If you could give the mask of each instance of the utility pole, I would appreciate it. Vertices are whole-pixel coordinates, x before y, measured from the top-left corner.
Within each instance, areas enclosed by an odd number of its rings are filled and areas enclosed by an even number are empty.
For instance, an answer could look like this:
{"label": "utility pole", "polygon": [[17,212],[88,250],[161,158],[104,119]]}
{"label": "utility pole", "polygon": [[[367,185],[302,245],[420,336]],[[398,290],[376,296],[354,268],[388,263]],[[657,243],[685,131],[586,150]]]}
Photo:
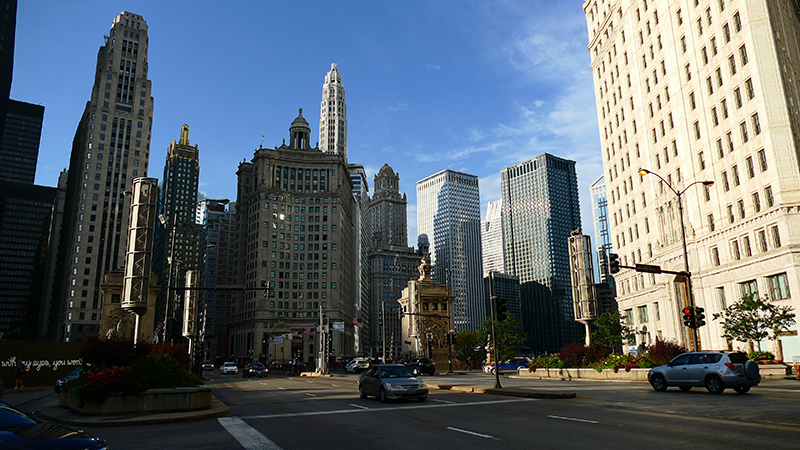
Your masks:
{"label": "utility pole", "polygon": [[494,295],[493,288],[493,272],[489,272],[489,292],[491,304],[492,320],[492,344],[494,353],[495,365],[495,388],[502,388],[499,377],[500,372],[499,365],[500,362],[499,357],[499,352],[497,344],[496,323],[497,319],[496,302],[497,297]]}

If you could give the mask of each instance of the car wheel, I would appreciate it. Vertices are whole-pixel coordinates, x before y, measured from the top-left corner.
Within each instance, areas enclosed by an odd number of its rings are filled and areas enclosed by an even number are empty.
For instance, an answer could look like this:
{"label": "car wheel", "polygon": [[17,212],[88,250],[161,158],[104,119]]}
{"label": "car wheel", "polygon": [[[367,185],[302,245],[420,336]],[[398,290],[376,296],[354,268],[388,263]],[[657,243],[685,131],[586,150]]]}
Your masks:
{"label": "car wheel", "polygon": [[490,369],[490,374],[494,375],[496,373],[496,369],[495,368],[491,368],[493,369]]}
{"label": "car wheel", "polygon": [[706,388],[710,393],[715,394],[722,394],[725,388],[720,378],[715,376],[711,376],[706,379],[705,384]]}
{"label": "car wheel", "polygon": [[738,387],[734,387],[734,389],[737,393],[741,394],[745,394],[748,393],[751,388],[751,386],[736,386]]}
{"label": "car wheel", "polygon": [[692,388],[692,386],[679,386],[680,390],[684,392],[687,392],[691,390]]}
{"label": "car wheel", "polygon": [[418,401],[421,402],[425,402],[427,400],[427,396],[423,397],[418,398]]}
{"label": "car wheel", "polygon": [[388,400],[387,397],[385,390],[382,386],[379,391],[379,393],[378,397],[381,402],[385,402]]}
{"label": "car wheel", "polygon": [[359,396],[361,399],[365,399],[369,397],[368,396],[365,391],[363,386],[359,384],[358,388]]}
{"label": "car wheel", "polygon": [[661,392],[666,391],[668,386],[664,377],[660,374],[656,374],[651,378],[650,383],[654,390]]}

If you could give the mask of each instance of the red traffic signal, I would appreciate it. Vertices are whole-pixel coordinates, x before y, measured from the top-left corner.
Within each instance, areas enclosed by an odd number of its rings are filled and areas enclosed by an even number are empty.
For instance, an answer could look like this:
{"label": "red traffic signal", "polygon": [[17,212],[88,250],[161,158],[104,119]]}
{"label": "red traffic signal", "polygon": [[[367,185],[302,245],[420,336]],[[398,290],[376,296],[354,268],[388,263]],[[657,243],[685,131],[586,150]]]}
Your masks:
{"label": "red traffic signal", "polygon": [[695,310],[694,307],[684,307],[682,311],[683,313],[683,317],[684,325],[690,328],[696,328]]}

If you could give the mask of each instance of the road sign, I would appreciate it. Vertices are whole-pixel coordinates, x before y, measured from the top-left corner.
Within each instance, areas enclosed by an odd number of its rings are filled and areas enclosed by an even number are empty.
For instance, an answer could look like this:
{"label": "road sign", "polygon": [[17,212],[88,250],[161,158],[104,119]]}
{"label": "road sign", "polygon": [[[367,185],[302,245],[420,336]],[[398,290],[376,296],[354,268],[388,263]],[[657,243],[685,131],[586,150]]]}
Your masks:
{"label": "road sign", "polygon": [[657,274],[662,273],[662,271],[661,267],[657,265],[635,264],[635,270],[638,272],[650,273],[654,273]]}

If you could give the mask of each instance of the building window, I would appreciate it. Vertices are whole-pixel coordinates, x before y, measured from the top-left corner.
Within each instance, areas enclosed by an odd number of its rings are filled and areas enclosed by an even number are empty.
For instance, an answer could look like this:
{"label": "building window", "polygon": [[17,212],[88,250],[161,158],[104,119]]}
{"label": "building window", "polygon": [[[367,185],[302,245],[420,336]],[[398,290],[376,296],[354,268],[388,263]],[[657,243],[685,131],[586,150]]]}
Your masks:
{"label": "building window", "polygon": [[758,192],[756,192],[751,195],[754,210],[756,213],[760,212],[761,208],[760,197]]}
{"label": "building window", "polygon": [[757,231],[757,242],[758,248],[760,252],[766,252],[767,250],[767,246],[766,233],[764,229]]}
{"label": "building window", "polygon": [[719,288],[715,288],[717,301],[718,301],[718,306],[720,310],[723,310],[727,308],[725,293],[724,287],[717,287]]}
{"label": "building window", "polygon": [[710,250],[710,254],[712,265],[717,266],[721,265],[720,264],[719,252],[717,247],[712,247]]}
{"label": "building window", "polygon": [[762,149],[757,152],[757,154],[759,165],[761,172],[765,172],[768,168],[767,160],[766,158],[765,151],[766,150]]}
{"label": "building window", "polygon": [[771,187],[772,186],[768,186],[764,188],[764,192],[767,203],[767,206],[770,207],[774,206],[775,202]]}
{"label": "building window", "polygon": [[709,229],[709,231],[715,231],[715,227],[714,218],[713,214],[709,214],[707,217],[707,221]]}
{"label": "building window", "polygon": [[752,280],[740,283],[741,296],[744,298],[749,296],[758,297],[758,289],[756,280]]}
{"label": "building window", "polygon": [[773,246],[775,248],[777,248],[781,247],[781,243],[779,231],[777,224],[770,227],[770,228]]}
{"label": "building window", "polygon": [[647,305],[643,305],[638,307],[637,308],[639,323],[645,323],[649,322],[648,311]]}
{"label": "building window", "polygon": [[790,297],[789,287],[787,274],[785,272],[780,274],[779,274],[768,277],[767,278],[771,294],[773,300],[778,300],[789,299]]}

